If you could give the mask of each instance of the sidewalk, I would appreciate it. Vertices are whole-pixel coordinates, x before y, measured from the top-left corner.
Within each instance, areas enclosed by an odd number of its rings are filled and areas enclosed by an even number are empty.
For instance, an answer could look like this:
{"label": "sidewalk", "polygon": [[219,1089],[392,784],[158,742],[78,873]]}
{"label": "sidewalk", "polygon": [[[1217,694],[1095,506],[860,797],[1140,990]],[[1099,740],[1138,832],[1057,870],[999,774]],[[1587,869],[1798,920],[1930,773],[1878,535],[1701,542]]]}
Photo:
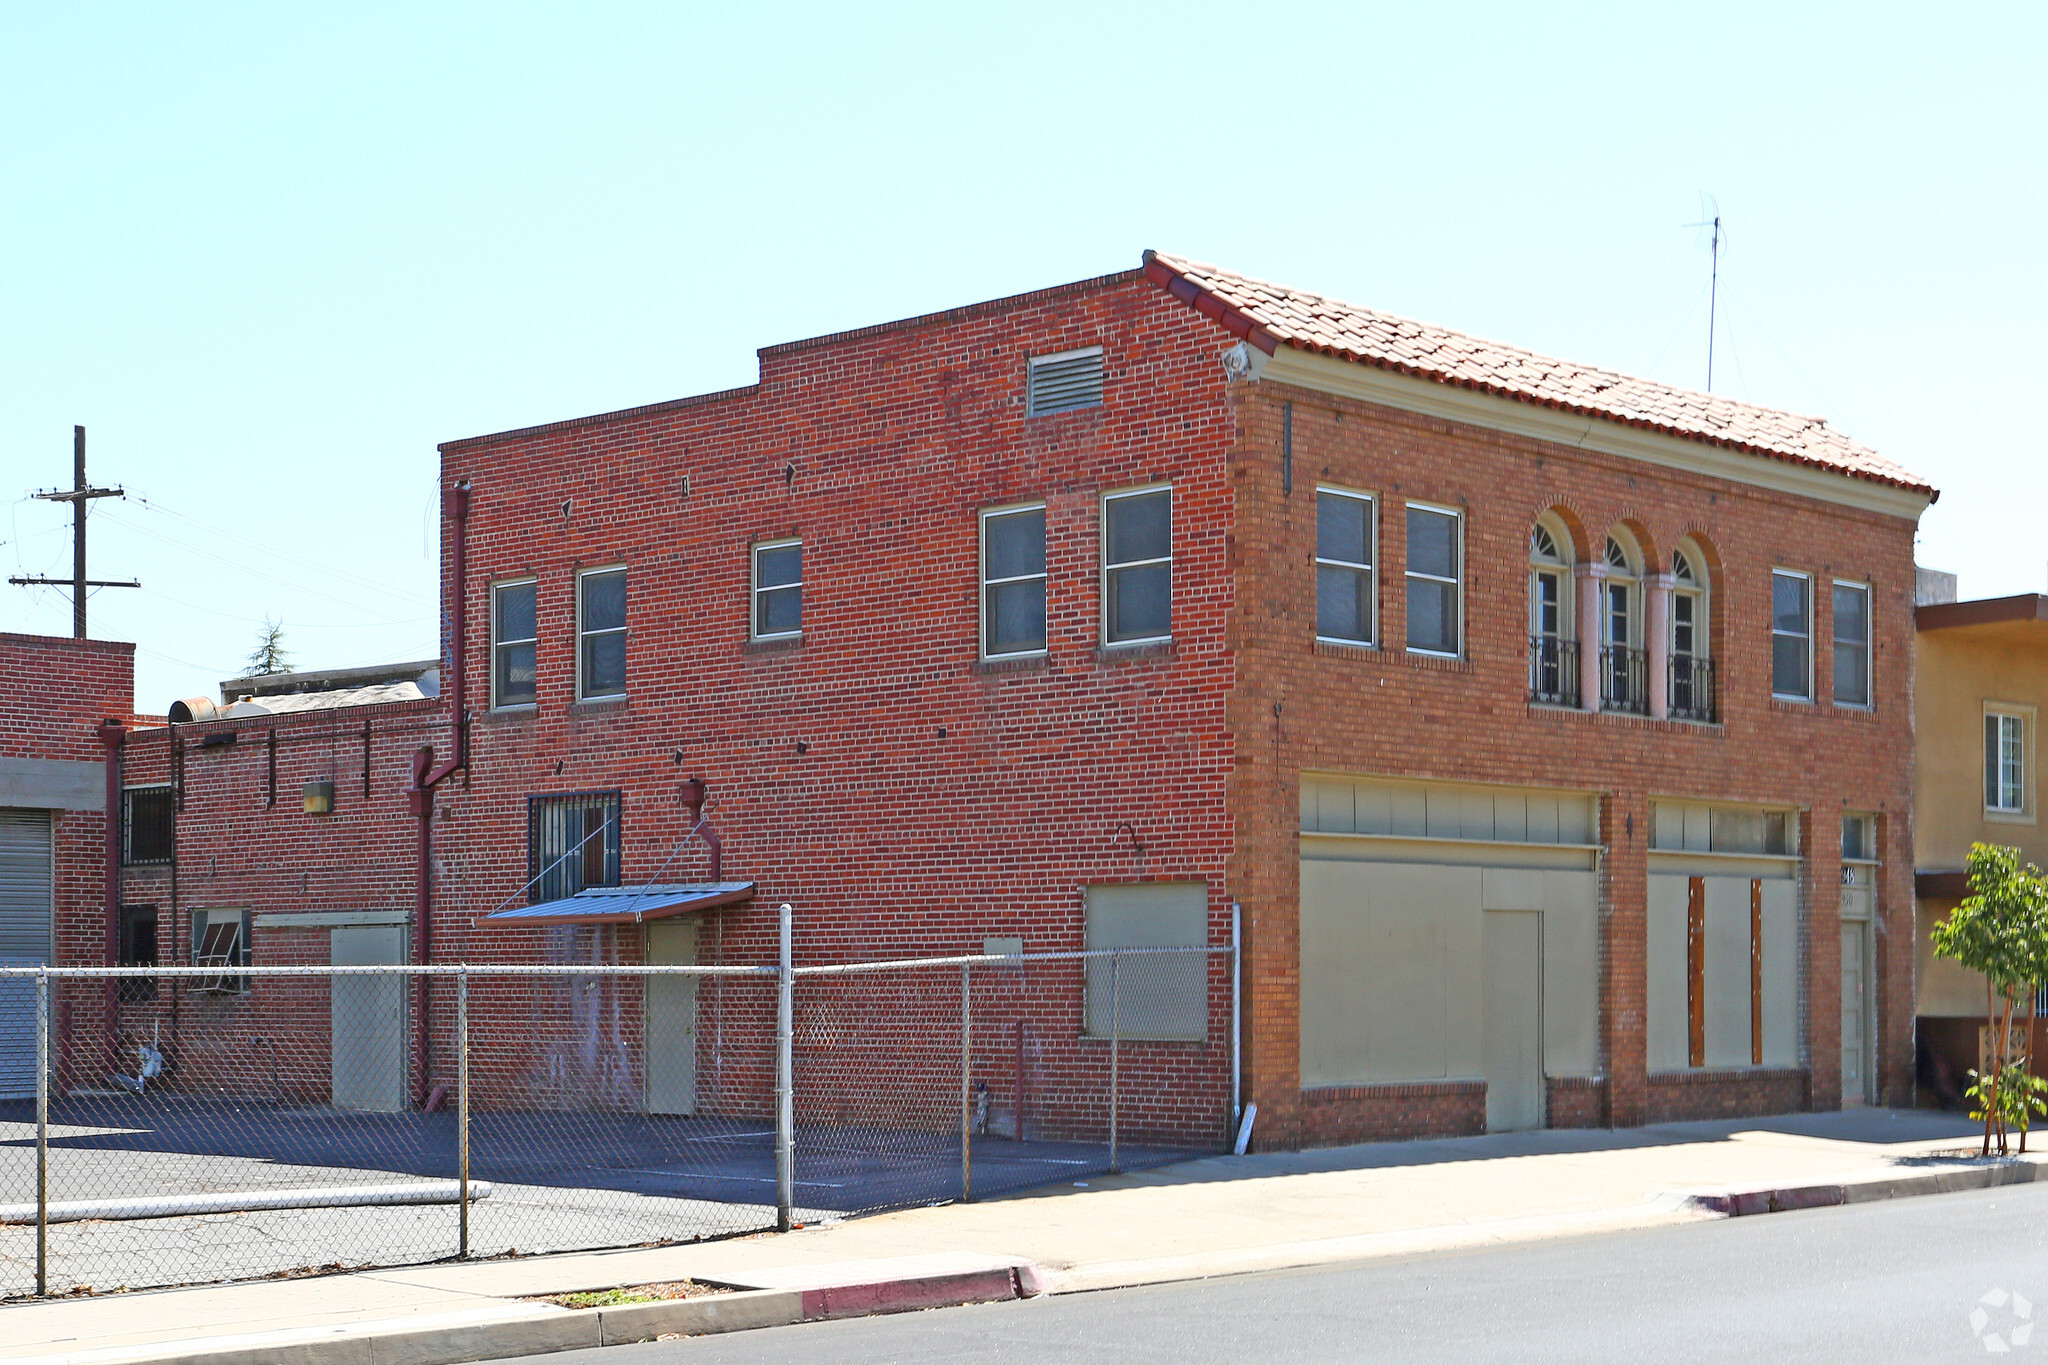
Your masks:
{"label": "sidewalk", "polygon": [[[1968,1122],[1933,1113],[1879,1110],[1620,1130],[1548,1131],[1198,1160],[1138,1175],[1098,1179],[1007,1199],[910,1211],[792,1232],[686,1246],[431,1266],[0,1307],[0,1360],[89,1365],[208,1359],[219,1365],[284,1361],[302,1365],[424,1365],[882,1311],[1424,1252],[2030,1180],[2043,1166],[1953,1159],[1974,1144]],[[567,1310],[529,1296],[682,1279],[729,1285],[745,1293],[620,1308]]]}

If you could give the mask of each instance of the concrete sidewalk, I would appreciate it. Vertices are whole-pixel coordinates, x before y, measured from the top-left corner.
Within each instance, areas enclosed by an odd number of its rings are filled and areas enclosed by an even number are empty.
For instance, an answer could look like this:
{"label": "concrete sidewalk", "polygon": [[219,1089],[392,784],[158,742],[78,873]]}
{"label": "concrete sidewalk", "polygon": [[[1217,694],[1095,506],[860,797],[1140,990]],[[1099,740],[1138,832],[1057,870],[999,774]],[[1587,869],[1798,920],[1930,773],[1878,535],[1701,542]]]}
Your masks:
{"label": "concrete sidewalk", "polygon": [[[773,1235],[675,1247],[452,1264],[0,1307],[0,1360],[105,1365],[207,1359],[219,1365],[277,1361],[313,1365],[427,1365],[872,1312],[1397,1255],[2030,1180],[2043,1168],[2032,1161],[1975,1162],[1971,1125],[1941,1114],[1879,1110],[1615,1130],[1548,1131],[1198,1160],[1138,1175],[1101,1178],[991,1202],[916,1210]],[[732,1286],[742,1293],[613,1309],[567,1310],[531,1296],[681,1279]]]}

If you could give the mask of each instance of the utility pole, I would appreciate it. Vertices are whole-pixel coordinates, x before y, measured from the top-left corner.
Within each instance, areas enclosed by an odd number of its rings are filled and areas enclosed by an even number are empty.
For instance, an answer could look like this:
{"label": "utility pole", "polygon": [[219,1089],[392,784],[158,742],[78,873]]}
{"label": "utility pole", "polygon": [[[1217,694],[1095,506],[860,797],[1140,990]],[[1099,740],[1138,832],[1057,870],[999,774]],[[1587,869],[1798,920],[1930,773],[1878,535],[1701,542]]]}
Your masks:
{"label": "utility pole", "polygon": [[115,581],[87,579],[87,503],[95,498],[126,496],[123,488],[96,488],[89,485],[86,475],[86,444],[85,427],[74,426],[74,484],[71,490],[51,490],[33,494],[36,499],[72,503],[74,516],[73,573],[69,581],[35,576],[10,577],[9,583],[15,585],[69,586],[72,590],[74,638],[87,639],[87,589],[94,587],[141,587],[139,580]]}

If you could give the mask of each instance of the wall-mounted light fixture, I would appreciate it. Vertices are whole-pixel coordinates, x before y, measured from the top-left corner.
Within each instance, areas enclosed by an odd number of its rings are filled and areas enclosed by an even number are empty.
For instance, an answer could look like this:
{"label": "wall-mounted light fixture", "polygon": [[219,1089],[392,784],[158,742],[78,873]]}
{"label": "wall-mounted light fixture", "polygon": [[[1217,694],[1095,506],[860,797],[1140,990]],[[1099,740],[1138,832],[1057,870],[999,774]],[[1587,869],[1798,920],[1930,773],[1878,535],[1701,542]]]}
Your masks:
{"label": "wall-mounted light fixture", "polygon": [[304,813],[311,815],[324,815],[333,813],[335,786],[331,779],[322,778],[307,782],[302,789]]}

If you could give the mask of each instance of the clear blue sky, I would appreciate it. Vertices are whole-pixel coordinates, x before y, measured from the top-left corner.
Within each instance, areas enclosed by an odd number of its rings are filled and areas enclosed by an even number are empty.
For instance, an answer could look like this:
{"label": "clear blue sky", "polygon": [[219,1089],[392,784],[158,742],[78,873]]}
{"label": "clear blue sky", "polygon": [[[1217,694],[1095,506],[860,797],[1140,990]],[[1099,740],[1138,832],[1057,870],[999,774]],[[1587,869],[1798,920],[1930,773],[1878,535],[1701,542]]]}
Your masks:
{"label": "clear blue sky", "polygon": [[[236,672],[264,616],[277,617],[302,668],[433,656],[438,644],[430,525],[438,441],[751,382],[758,346],[1125,268],[1149,245],[1543,351],[1696,386],[1705,379],[1707,248],[1691,223],[1711,193],[1728,223],[1715,389],[1823,416],[1944,488],[1922,528],[1921,562],[1959,571],[1966,597],[2048,588],[2048,470],[2038,406],[2045,360],[2043,16],[2039,7],[1404,5],[667,6],[663,5],[28,5],[0,8],[0,487],[7,572],[69,573],[66,512],[20,496],[68,480],[71,424],[89,426],[93,475],[150,499],[100,503],[91,543],[95,577],[142,576],[145,592],[103,590],[92,601],[94,634],[138,641],[139,705],[152,711]],[[68,634],[65,594],[5,588],[0,628]]]}

